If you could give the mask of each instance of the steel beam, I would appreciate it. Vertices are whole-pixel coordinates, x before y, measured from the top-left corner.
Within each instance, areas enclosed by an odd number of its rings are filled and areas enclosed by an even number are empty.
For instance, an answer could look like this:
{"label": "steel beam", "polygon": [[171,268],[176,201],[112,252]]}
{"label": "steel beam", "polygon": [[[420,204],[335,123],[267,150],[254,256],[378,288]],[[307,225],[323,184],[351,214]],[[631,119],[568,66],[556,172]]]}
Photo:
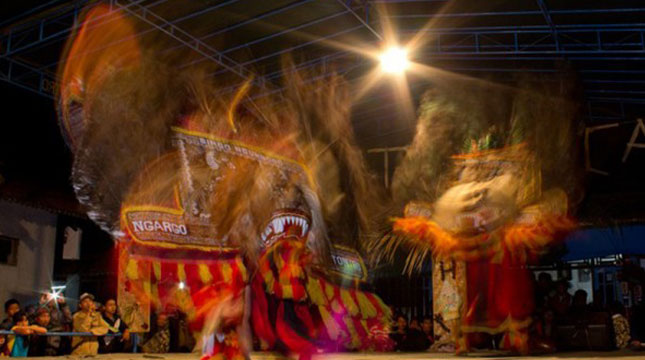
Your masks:
{"label": "steel beam", "polygon": [[[176,25],[179,23],[190,19],[206,12],[215,10],[221,7],[238,2],[240,0],[229,0],[206,8],[194,13],[169,21],[170,24]],[[127,37],[105,45],[105,46],[96,49],[93,51],[97,51],[108,48],[124,41],[130,40],[158,30],[154,27],[151,28],[143,30],[132,36]],[[151,4],[145,5],[148,9],[168,0],[159,0]],[[43,66],[39,69],[45,70],[57,65],[58,61]],[[168,52],[185,46],[183,43],[167,50]],[[76,54],[76,56],[83,56],[87,53]],[[313,0],[304,0],[308,2]],[[205,38],[201,38],[202,42]]]}
{"label": "steel beam", "polygon": [[[543,16],[542,10],[519,10],[521,11],[483,12],[449,13],[437,13],[415,14],[405,14],[389,15],[388,18],[399,19],[412,19],[417,18],[421,19],[436,18],[449,18],[472,17],[490,17],[525,16],[530,15]],[[621,8],[599,9],[582,9],[560,10],[551,10],[550,15],[593,14],[626,13],[645,13],[645,8]]]}
{"label": "steel beam", "polygon": [[[434,54],[466,54],[470,55],[481,54],[502,54],[506,55],[523,54],[591,54],[595,55],[616,54],[640,54],[645,53],[645,40],[643,34],[645,30],[645,23],[638,26],[607,28],[590,27],[586,28],[558,28],[558,42],[548,40],[554,36],[552,30],[546,26],[525,28],[492,28],[460,29],[402,29],[402,33],[415,33],[422,31],[432,34],[431,40],[428,44],[427,49]],[[609,40],[616,37],[616,33],[622,35],[621,39]]]}
{"label": "steel beam", "polygon": [[552,19],[548,8],[544,0],[536,0],[537,3],[543,15],[548,26],[550,27],[552,35],[554,39],[556,50],[560,50],[559,43],[559,37],[558,32],[554,23]]}
{"label": "steel beam", "polygon": [[[222,50],[222,54],[227,54],[243,48],[263,42],[310,26],[326,21],[339,17],[348,13],[346,10],[341,12],[336,13],[320,18],[283,30],[276,33],[270,34],[248,42]],[[203,60],[198,59],[189,63],[184,66],[187,66],[193,65]],[[206,38],[209,36],[207,34]]]}
{"label": "steel beam", "polygon": [[[301,0],[296,2],[292,3],[280,8],[269,11],[259,15],[240,22],[217,30],[200,37],[201,40],[204,41],[213,37],[233,30],[242,26],[250,24],[271,16],[278,14],[316,0]],[[173,51],[181,47],[182,46],[174,46],[167,50],[168,52]]]}
{"label": "steel beam", "polygon": [[0,80],[4,81],[13,85],[32,92],[50,99],[54,99],[54,94],[57,84],[55,76],[40,71],[31,65],[13,58],[4,56],[0,56]]}
{"label": "steel beam", "polygon": [[[430,28],[422,30],[434,35],[437,46],[426,48],[425,57],[429,59],[477,61],[481,63],[447,70],[504,72],[527,71],[526,69],[508,68],[498,64],[487,65],[486,60],[552,60],[564,54],[570,59],[599,62],[618,61],[636,63],[645,60],[645,23],[581,24],[554,24],[551,15],[645,13],[645,7],[614,9],[549,10],[543,0],[536,0],[541,10],[499,12],[396,15],[392,18],[462,17],[513,16],[532,15],[544,17],[546,25],[499,27],[478,27],[447,29]],[[373,33],[376,32],[370,23],[353,10],[349,3],[337,0],[345,10],[326,19],[315,19],[314,23],[329,20],[345,14],[351,14],[361,22],[361,26],[345,29],[333,34],[303,42],[289,48],[263,55],[243,63],[236,62],[226,55],[244,47],[266,41],[302,28],[311,24],[303,24],[261,37],[241,45],[217,51],[204,42],[207,37],[227,33],[245,25],[309,2],[314,0],[301,0],[220,29],[203,37],[197,38],[181,30],[176,24],[238,0],[228,0],[170,21],[165,20],[153,13],[149,2],[144,6],[141,0],[125,1],[119,7],[131,7],[130,13],[135,12],[147,19],[152,28],[144,31],[161,31],[201,54],[205,59],[221,61],[229,66],[220,65],[225,69],[245,78],[249,75],[248,66],[362,27]],[[52,75],[36,65],[28,65],[13,56],[18,53],[60,40],[77,27],[76,21],[83,1],[51,11],[47,18],[11,27],[8,33],[0,38],[0,49],[1,79],[48,97],[45,84],[55,84]],[[585,84],[595,85],[586,92],[591,102],[608,101],[631,104],[640,104],[644,102],[645,92],[640,90],[641,80],[628,78],[630,74],[644,75],[645,71],[636,69],[599,69],[595,67],[580,69]],[[335,61],[349,55],[347,51],[340,51],[295,65],[299,70]],[[357,59],[348,64],[341,72],[363,66],[367,60]],[[625,75],[619,78],[589,78],[595,74]],[[265,79],[276,79],[284,74],[281,70],[266,75]],[[616,90],[611,84],[618,84],[622,86],[635,85],[625,90]],[[556,70],[543,68],[527,70],[534,72],[552,72]],[[384,2],[413,2],[418,0],[389,0]],[[417,27],[402,32],[419,32]],[[157,0],[155,4],[168,0]]]}
{"label": "steel beam", "polygon": [[185,45],[187,47],[200,54],[205,58],[210,60],[227,70],[243,79],[247,79],[254,78],[255,83],[261,87],[267,86],[262,78],[254,77],[254,73],[249,70],[243,65],[238,63],[220,52],[209,45],[173,24],[141,5],[132,2],[122,6],[117,0],[113,0],[115,4],[128,13]]}
{"label": "steel beam", "polygon": [[382,41],[383,39],[382,35],[380,34],[371,26],[359,15],[349,6],[349,4],[342,0],[338,0],[336,1],[340,4],[350,13],[368,30],[377,37],[379,41]]}
{"label": "steel beam", "polygon": [[16,16],[12,16],[11,18],[4,20],[0,21],[0,28],[4,28],[11,25],[15,22],[25,18],[40,11],[46,10],[49,8],[53,7],[53,5],[64,0],[50,0],[49,2],[43,3],[31,8],[24,12]]}
{"label": "steel beam", "polygon": [[[11,56],[15,54],[49,42],[64,38],[71,32],[78,17],[80,10],[80,6],[74,6],[71,10],[67,8],[63,9],[64,11],[57,12],[51,17],[39,20],[36,24],[26,24],[9,28],[7,35],[0,37],[0,43],[2,46],[2,55],[7,56]],[[56,23],[60,24],[50,32],[48,31],[50,23]]]}
{"label": "steel beam", "polygon": [[[317,38],[297,45],[292,47],[268,54],[261,56],[245,62],[240,65],[247,66],[258,62],[264,60],[278,56],[313,44],[327,40],[331,38],[345,34],[354,31],[362,27],[362,25],[358,25],[347,29],[344,29],[338,32],[322,37]],[[221,73],[221,71],[218,71],[211,74],[211,75],[215,76]]]}
{"label": "steel beam", "polygon": [[[71,5],[62,7],[54,12],[49,17],[32,22],[28,22],[10,28],[7,35],[0,37],[0,43],[3,47],[4,51],[1,55],[10,56],[22,52],[41,45],[61,40],[77,29],[83,24],[77,21],[83,6],[86,1],[78,1]],[[133,0],[130,5],[136,5],[145,0]],[[96,23],[99,23],[101,19],[110,15],[110,14],[95,18]]]}

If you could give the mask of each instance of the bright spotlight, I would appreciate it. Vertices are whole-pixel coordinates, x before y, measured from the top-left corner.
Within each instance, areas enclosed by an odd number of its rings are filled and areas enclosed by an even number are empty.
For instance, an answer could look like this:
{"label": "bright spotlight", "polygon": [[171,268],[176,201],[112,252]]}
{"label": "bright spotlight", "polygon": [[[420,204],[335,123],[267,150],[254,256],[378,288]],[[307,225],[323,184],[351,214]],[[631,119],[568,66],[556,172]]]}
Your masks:
{"label": "bright spotlight", "polygon": [[384,72],[394,74],[400,74],[404,72],[409,66],[409,62],[407,56],[407,52],[405,49],[395,46],[387,49],[380,57],[381,67]]}
{"label": "bright spotlight", "polygon": [[47,293],[49,301],[50,300],[57,301],[62,298],[62,293],[66,288],[65,284],[61,286],[52,286],[51,288],[51,292]]}
{"label": "bright spotlight", "polygon": [[179,286],[178,284],[180,290],[183,290],[185,287],[185,283],[183,282],[179,282]]}

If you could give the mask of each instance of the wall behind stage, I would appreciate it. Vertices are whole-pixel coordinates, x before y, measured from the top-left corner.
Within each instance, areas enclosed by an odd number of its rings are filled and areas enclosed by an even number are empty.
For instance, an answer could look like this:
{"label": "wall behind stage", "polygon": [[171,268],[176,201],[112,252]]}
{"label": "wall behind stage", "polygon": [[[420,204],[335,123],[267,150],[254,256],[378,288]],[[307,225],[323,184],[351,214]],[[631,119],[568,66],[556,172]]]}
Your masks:
{"label": "wall behind stage", "polygon": [[0,200],[0,234],[18,239],[19,243],[16,266],[0,264],[0,307],[8,298],[16,298],[24,305],[37,302],[39,292],[50,288],[53,273],[56,237],[56,225],[57,215],[46,211]]}

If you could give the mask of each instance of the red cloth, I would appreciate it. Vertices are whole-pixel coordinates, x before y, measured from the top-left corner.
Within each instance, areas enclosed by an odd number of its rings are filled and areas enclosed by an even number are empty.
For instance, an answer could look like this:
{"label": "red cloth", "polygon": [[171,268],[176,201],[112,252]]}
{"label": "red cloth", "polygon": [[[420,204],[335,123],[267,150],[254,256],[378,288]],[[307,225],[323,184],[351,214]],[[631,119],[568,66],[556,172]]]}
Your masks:
{"label": "red cloth", "polygon": [[[483,327],[492,330],[498,328],[510,316],[513,320],[524,321],[529,318],[534,307],[532,281],[530,271],[518,263],[513,262],[505,255],[500,263],[494,263],[486,260],[467,262],[467,311],[465,321],[466,326]],[[503,332],[504,330],[490,332],[495,333]]]}
{"label": "red cloth", "polygon": [[[289,351],[299,355],[299,359],[303,360],[308,359],[315,353],[316,349],[312,342],[294,330],[285,313],[285,302],[279,302],[275,321],[276,327],[276,331],[281,341],[285,344]],[[299,315],[303,312],[296,310]],[[296,304],[296,309],[299,307]]]}
{"label": "red cloth", "polygon": [[268,300],[264,291],[262,279],[258,276],[253,279],[252,286],[252,298],[251,302],[252,306],[251,322],[253,327],[254,333],[262,343],[262,349],[265,350],[271,349],[275,346],[276,336],[272,326],[272,322],[270,321]]}
{"label": "red cloth", "polygon": [[506,253],[499,264],[489,260],[473,261],[467,263],[467,310],[462,329],[466,334],[470,333],[483,332],[491,334],[505,333],[502,347],[523,353],[527,352],[527,332],[534,306],[534,300],[531,273],[521,262],[512,260]]}

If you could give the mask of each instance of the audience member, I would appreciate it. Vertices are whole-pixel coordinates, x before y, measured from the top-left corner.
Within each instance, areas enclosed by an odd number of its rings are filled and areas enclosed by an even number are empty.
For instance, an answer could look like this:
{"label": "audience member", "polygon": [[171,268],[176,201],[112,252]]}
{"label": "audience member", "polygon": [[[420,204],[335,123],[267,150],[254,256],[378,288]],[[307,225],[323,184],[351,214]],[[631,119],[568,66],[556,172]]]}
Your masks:
{"label": "audience member", "polygon": [[555,291],[553,295],[549,298],[549,307],[553,310],[555,314],[559,316],[563,316],[567,315],[569,308],[571,304],[571,296],[568,292],[568,282],[565,280],[559,280],[555,286]]}
{"label": "audience member", "polygon": [[424,334],[427,345],[424,349],[429,349],[433,344],[434,343],[434,339],[433,324],[432,317],[427,316],[422,319],[421,328]]}
{"label": "audience member", "polygon": [[556,352],[556,328],[554,314],[553,310],[549,308],[545,308],[540,311],[536,312],[533,317],[533,321],[529,329],[530,336],[529,341],[531,350],[538,354],[551,353]]}
{"label": "audience member", "polygon": [[[611,307],[606,305],[603,300],[603,298],[602,291],[595,291],[593,296],[592,301],[588,306],[589,310],[593,312],[609,312],[611,311]],[[610,305],[612,304],[607,304]]]}
{"label": "audience member", "polygon": [[[28,353],[30,357],[35,356],[55,356],[59,354],[60,342],[60,336],[40,336],[36,334],[31,336]],[[37,311],[35,318],[35,324],[49,331],[52,331],[51,326],[51,318],[49,309],[45,307],[41,307]]]}
{"label": "audience member", "polygon": [[73,317],[73,328],[74,332],[89,332],[96,336],[84,336],[86,337],[75,336],[72,341],[72,355],[77,355],[81,356],[94,355],[98,355],[98,341],[97,336],[101,336],[106,334],[108,330],[100,315],[94,309],[94,296],[85,292],[79,299],[79,305],[80,309]]}
{"label": "audience member", "polygon": [[645,348],[645,302],[641,301],[632,308],[630,323],[631,327],[631,346],[635,349],[641,349]]}
{"label": "audience member", "polygon": [[545,339],[547,339],[551,341],[555,341],[555,330],[556,332],[555,323],[555,315],[553,309],[548,308],[543,311],[543,317],[541,326],[543,335]]}
{"label": "audience member", "polygon": [[[47,332],[72,330],[76,332],[91,333],[95,336],[72,337],[72,355],[86,356],[101,353],[123,352],[130,337],[130,332],[118,313],[116,301],[108,298],[104,306],[94,302],[94,295],[84,293],[79,300],[79,311],[72,316],[63,297],[53,297],[49,294],[43,294],[30,324],[28,313],[22,310],[19,302],[12,298],[4,303],[5,318],[0,325],[0,329],[12,330],[16,335],[0,336],[0,356],[52,356],[63,355],[60,336],[41,336]],[[555,339],[556,320],[560,315],[577,324],[586,321],[592,310],[591,305],[587,304],[587,291],[577,290],[572,297],[568,291],[568,283],[564,280],[553,283],[549,273],[539,273],[536,285],[536,303],[542,303],[535,315],[531,333],[546,344],[553,344]],[[141,346],[143,353],[188,352],[193,349],[195,342],[189,330],[185,314],[175,309],[168,309],[155,317],[151,331]],[[425,317],[421,322],[413,318],[409,323],[404,315],[394,316],[395,322],[389,337],[396,351],[427,351],[436,340],[433,335],[433,318]],[[633,307],[631,320],[626,317],[624,307],[619,303],[612,303],[610,308],[616,347],[620,350],[629,346],[639,349],[645,348],[645,306],[642,302]],[[121,338],[103,335],[122,333]],[[69,329],[70,319],[73,327]],[[101,307],[101,314],[96,308]]]}
{"label": "audience member", "polygon": [[390,336],[395,343],[395,350],[400,351],[425,351],[431,344],[428,343],[426,336],[418,324],[418,320],[412,320],[411,323],[415,323],[415,328],[408,327],[407,319],[402,315],[398,315],[396,318],[396,322],[397,326],[394,332]]}
{"label": "audience member", "polygon": [[144,353],[167,353],[170,349],[170,333],[168,319],[167,315],[164,313],[159,313],[157,316],[152,328],[146,341],[142,344],[141,348]]}
{"label": "audience member", "polygon": [[423,351],[427,350],[430,345],[427,340],[426,336],[422,330],[417,319],[412,319],[411,324],[407,331],[406,338],[404,342],[403,348],[407,351]]}
{"label": "audience member", "polygon": [[51,319],[50,323],[51,327],[57,331],[72,331],[72,315],[70,310],[62,293],[55,296],[49,293],[45,293],[41,295],[39,303],[41,307],[45,307],[49,309]]}
{"label": "audience member", "polygon": [[630,343],[630,328],[629,323],[627,319],[624,315],[625,310],[623,304],[616,302],[611,305],[612,320],[616,347],[620,349],[626,348]]}
{"label": "audience member", "polygon": [[20,311],[20,303],[15,299],[10,299],[5,302],[4,306],[4,310],[6,315],[6,317],[0,325],[0,329],[5,330],[10,330],[13,325],[13,316]]}
{"label": "audience member", "polygon": [[170,336],[170,344],[169,342],[170,352],[191,352],[195,346],[195,340],[189,328],[187,319],[185,313],[181,312],[176,306],[168,306],[165,312],[168,317]]}
{"label": "audience member", "polygon": [[0,335],[0,357],[10,356],[10,353],[7,342],[7,336],[5,335]]}
{"label": "audience member", "polygon": [[537,281],[535,285],[535,307],[539,309],[544,308],[548,304],[550,297],[554,295],[554,289],[553,282],[551,274],[544,272],[538,274]]}
{"label": "audience member", "polygon": [[102,317],[108,328],[108,335],[120,333],[123,335],[119,338],[112,336],[104,336],[99,339],[99,353],[108,353],[123,352],[125,345],[130,339],[130,333],[124,321],[122,320],[117,312],[117,305],[115,299],[108,299],[105,303],[104,310],[102,313]]}
{"label": "audience member", "polygon": [[[65,300],[64,294],[60,293],[56,299],[50,295],[50,301],[46,303],[51,315],[50,327],[50,331],[61,332],[59,331],[67,332],[73,330],[73,319],[71,311]],[[67,354],[71,352],[71,338],[66,336],[67,337],[57,337],[59,340],[59,354]]]}
{"label": "audience member", "polygon": [[588,313],[589,309],[587,302],[587,293],[585,290],[579,289],[574,294],[570,310],[571,314],[582,315]]}
{"label": "audience member", "polygon": [[38,308],[35,304],[30,304],[26,306],[25,306],[23,310],[27,316],[30,323],[32,323],[35,321],[36,313],[36,312]]}
{"label": "audience member", "polygon": [[105,310],[105,306],[101,303],[97,301],[95,301],[93,305],[93,311],[98,312],[96,313],[102,314]]}
{"label": "audience member", "polygon": [[407,320],[405,316],[399,314],[395,316],[395,326],[390,336],[395,343],[395,350],[399,351],[403,351],[402,347],[406,339],[407,329]]}
{"label": "audience member", "polygon": [[37,325],[30,325],[29,323],[27,313],[20,311],[13,315],[13,326],[11,329],[15,334],[12,340],[13,343],[8,345],[11,349],[11,357],[24,357],[28,356],[29,346],[29,336],[33,334],[42,334],[47,332],[46,329]]}

